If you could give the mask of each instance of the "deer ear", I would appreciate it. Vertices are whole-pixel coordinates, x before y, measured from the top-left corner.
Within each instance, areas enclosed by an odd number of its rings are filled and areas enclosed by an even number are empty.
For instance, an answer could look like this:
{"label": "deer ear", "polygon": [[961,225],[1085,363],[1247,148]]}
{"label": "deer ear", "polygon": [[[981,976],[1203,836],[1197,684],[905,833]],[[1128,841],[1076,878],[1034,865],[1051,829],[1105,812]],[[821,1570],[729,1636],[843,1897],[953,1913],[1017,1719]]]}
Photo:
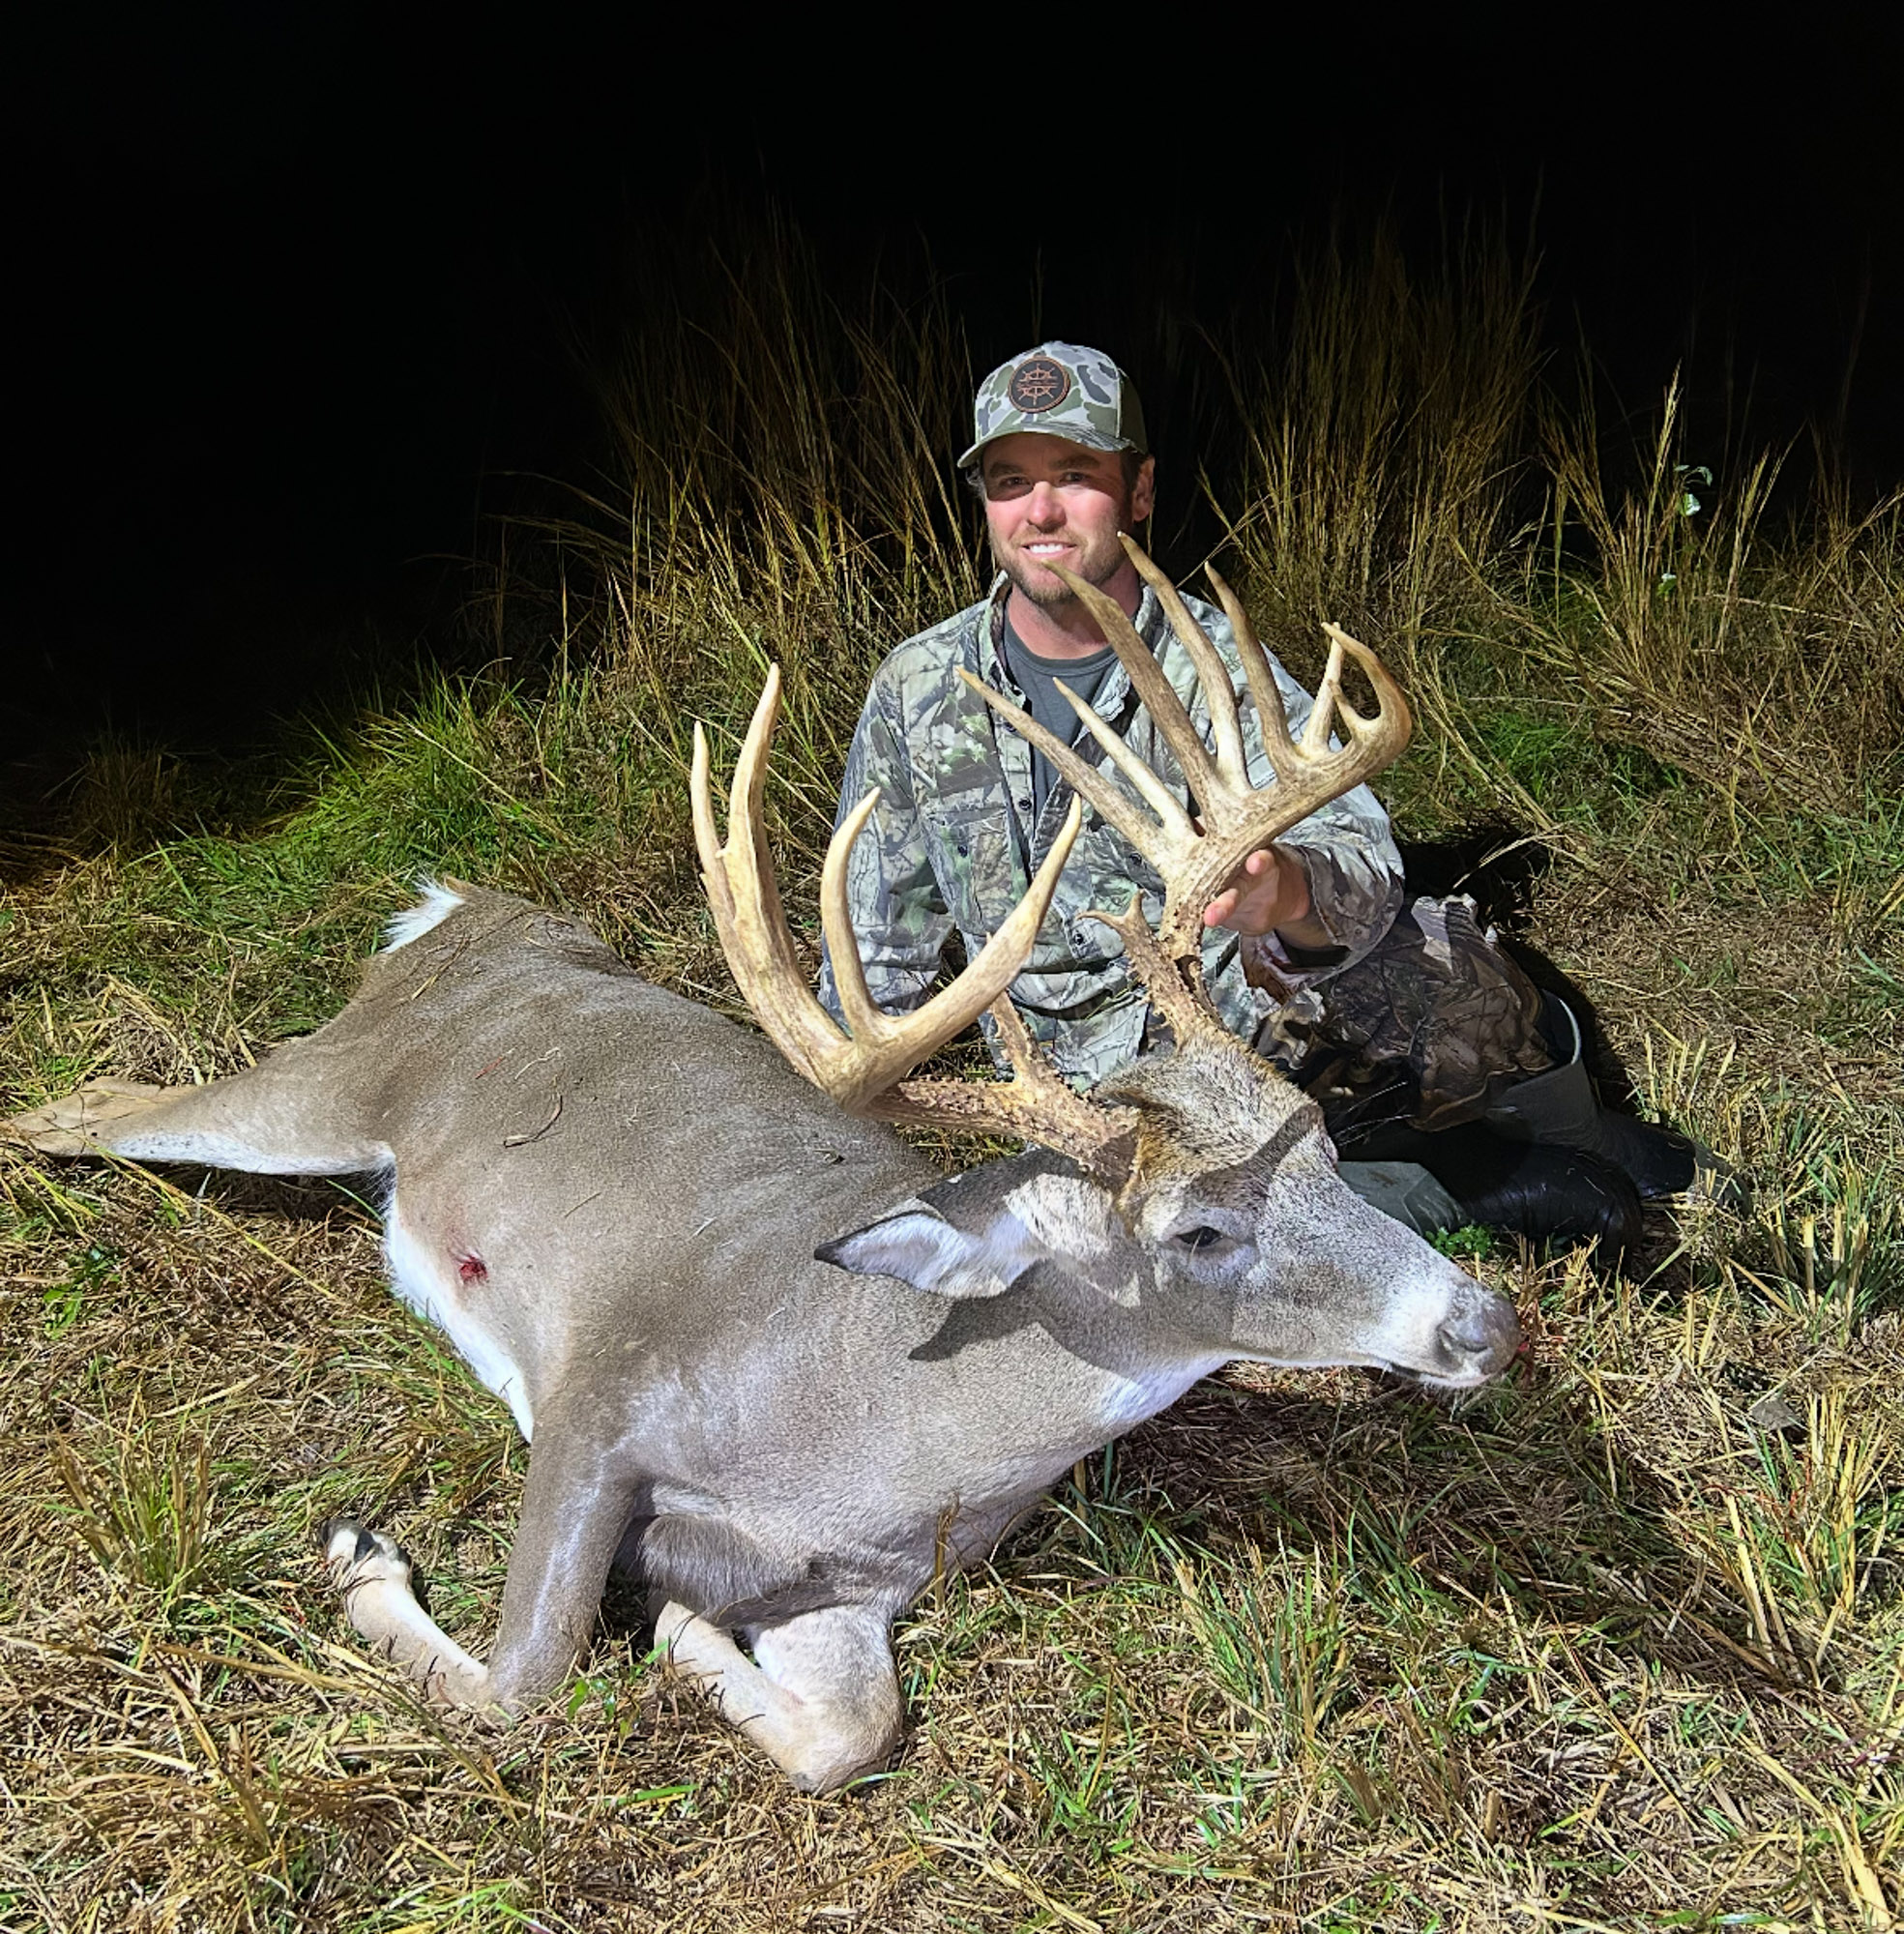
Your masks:
{"label": "deer ear", "polygon": [[966,1299],[997,1297],[1038,1262],[1057,1261],[1072,1275],[1093,1282],[1114,1261],[1128,1266],[1110,1194],[1045,1151],[1029,1151],[1022,1156],[990,1162],[936,1184],[876,1222],[816,1249],[815,1257],[860,1273],[891,1275],[930,1294]]}
{"label": "deer ear", "polygon": [[1003,1294],[1036,1256],[1020,1252],[1026,1233],[1014,1217],[1006,1216],[1011,1231],[997,1227],[972,1231],[955,1226],[923,1202],[902,1206],[896,1213],[815,1249],[815,1258],[856,1273],[893,1276],[923,1292],[957,1299],[985,1299]]}

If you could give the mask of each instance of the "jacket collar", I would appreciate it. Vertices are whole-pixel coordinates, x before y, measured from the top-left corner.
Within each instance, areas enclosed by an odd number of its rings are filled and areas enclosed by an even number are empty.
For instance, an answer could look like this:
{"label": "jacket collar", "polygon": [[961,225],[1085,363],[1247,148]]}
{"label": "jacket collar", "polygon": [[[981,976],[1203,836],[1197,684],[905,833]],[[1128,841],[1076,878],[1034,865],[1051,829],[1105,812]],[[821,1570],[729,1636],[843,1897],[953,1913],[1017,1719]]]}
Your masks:
{"label": "jacket collar", "polygon": [[[977,608],[978,624],[976,641],[979,674],[993,689],[1022,704],[1024,696],[1011,678],[1006,664],[1003,644],[1006,605],[1011,585],[1009,576],[1001,571],[995,578],[983,602]],[[1167,617],[1150,585],[1145,584],[1132,622],[1137,633],[1155,657],[1169,633]],[[1119,717],[1130,690],[1129,677],[1121,662],[1112,666],[1097,692],[1094,709],[1106,719]]]}

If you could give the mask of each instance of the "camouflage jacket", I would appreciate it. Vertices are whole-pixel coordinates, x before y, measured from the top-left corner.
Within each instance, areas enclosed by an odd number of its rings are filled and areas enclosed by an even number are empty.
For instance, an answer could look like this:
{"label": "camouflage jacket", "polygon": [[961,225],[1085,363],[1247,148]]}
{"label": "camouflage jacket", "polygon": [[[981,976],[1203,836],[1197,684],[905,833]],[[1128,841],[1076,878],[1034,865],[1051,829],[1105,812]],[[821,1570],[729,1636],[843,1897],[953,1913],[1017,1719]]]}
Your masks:
{"label": "camouflage jacket", "polygon": [[[986,600],[899,646],[878,669],[858,724],[842,783],[840,816],[877,785],[882,798],[847,863],[848,899],[872,999],[889,1012],[916,1009],[929,993],[954,927],[972,958],[1015,905],[1062,827],[1073,794],[1060,779],[1033,825],[1031,748],[955,677],[962,666],[1021,704],[1001,646],[1008,581],[1001,575]],[[1154,924],[1162,915],[1162,881],[1116,831],[1088,809],[1029,964],[1009,991],[1030,1031],[1070,1079],[1093,1082],[1134,1057],[1143,1043],[1149,1005],[1128,973],[1117,935],[1086,912],[1126,907],[1134,884]],[[1364,786],[1327,806],[1281,836],[1308,872],[1315,914],[1345,953],[1324,969],[1293,967],[1274,936],[1248,939],[1212,928],[1203,954],[1208,985],[1231,1030],[1250,1039],[1275,1003],[1247,981],[1244,949],[1258,949],[1292,986],[1316,982],[1360,958],[1385,935],[1402,903],[1401,867],[1382,807]],[[1095,701],[1099,716],[1121,724],[1127,742],[1185,798],[1181,774],[1121,665],[1112,666]],[[1209,719],[1191,662],[1148,586],[1133,621],[1210,744]],[[1274,782],[1227,619],[1201,600],[1186,600],[1233,672],[1252,780]],[[1312,699],[1272,659],[1293,731],[1300,732]],[[819,998],[838,1016],[830,959],[822,964]]]}

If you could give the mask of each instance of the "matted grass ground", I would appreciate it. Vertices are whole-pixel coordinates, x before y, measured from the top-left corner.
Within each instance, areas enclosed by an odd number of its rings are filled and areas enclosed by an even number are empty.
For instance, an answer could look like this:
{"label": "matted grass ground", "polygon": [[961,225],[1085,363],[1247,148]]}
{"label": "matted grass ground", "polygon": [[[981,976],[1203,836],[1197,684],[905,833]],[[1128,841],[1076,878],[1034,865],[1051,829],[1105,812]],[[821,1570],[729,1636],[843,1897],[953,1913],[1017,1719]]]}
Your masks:
{"label": "matted grass ground", "polygon": [[[586,1676],[506,1732],[427,1712],[354,1641],[316,1562],[315,1526],[356,1512],[410,1545],[444,1627],[480,1653],[492,1635],[526,1456],[506,1413],[382,1287],[372,1210],[339,1187],[1,1157],[0,1929],[923,1929],[1886,1927],[1904,1906],[1904,1266],[1895,1191],[1904,1163],[1904,891],[1896,775],[1904,584],[1892,522],[1829,519],[1772,544],[1749,501],[1696,523],[1677,501],[1669,442],[1626,496],[1591,496],[1577,450],[1548,464],[1577,509],[1548,512],[1569,549],[1474,506],[1509,432],[1465,434],[1421,398],[1513,414],[1488,379],[1516,341],[1496,287],[1485,370],[1456,380],[1435,301],[1376,278],[1390,345],[1413,343],[1385,416],[1337,312],[1308,315],[1305,377],[1257,398],[1263,466],[1240,480],[1236,530],[1249,600],[1299,669],[1325,600],[1392,656],[1419,702],[1421,738],[1387,790],[1412,837],[1505,826],[1478,886],[1591,999],[1640,1099],[1700,1132],[1757,1185],[1750,1213],[1659,1212],[1638,1275],[1606,1280],[1581,1257],[1481,1253],[1470,1265],[1515,1298],[1533,1343],[1523,1367],[1456,1409],[1361,1376],[1231,1371],[1087,1463],[979,1572],[947,1580],[897,1627],[910,1733],[893,1771],[837,1797],[806,1799],[648,1659],[631,1608],[611,1598]],[[655,977],[733,1009],[687,859],[681,735],[696,710],[731,730],[769,655],[790,666],[783,863],[801,908],[858,691],[880,644],[971,594],[972,567],[927,456],[953,441],[915,401],[963,385],[936,322],[911,315],[881,336],[832,321],[840,369],[775,364],[771,329],[725,328],[752,442],[651,342],[618,378],[634,511],[535,695],[463,686],[242,780],[118,755],[98,764],[73,852],[0,900],[0,1108],[25,1106],[100,1071],[168,1082],[212,1077],[335,1011],[377,925],[430,867],[530,893],[580,913]],[[1370,401],[1355,451],[1304,453],[1275,397],[1314,396],[1333,366],[1335,394]],[[1467,453],[1467,479],[1422,469],[1428,449]],[[1316,478],[1362,480],[1322,515]],[[694,398],[695,442],[656,397]]]}

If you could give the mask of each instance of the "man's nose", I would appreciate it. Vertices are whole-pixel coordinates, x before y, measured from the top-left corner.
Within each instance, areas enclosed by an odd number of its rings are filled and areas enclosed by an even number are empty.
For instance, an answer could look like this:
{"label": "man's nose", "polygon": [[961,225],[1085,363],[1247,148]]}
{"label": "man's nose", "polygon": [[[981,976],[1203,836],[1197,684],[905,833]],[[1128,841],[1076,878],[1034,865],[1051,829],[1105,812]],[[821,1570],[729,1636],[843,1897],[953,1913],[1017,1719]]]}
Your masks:
{"label": "man's nose", "polygon": [[1040,526],[1053,526],[1063,521],[1064,513],[1062,498],[1053,484],[1043,480],[1034,484],[1028,500],[1026,514],[1029,520]]}

